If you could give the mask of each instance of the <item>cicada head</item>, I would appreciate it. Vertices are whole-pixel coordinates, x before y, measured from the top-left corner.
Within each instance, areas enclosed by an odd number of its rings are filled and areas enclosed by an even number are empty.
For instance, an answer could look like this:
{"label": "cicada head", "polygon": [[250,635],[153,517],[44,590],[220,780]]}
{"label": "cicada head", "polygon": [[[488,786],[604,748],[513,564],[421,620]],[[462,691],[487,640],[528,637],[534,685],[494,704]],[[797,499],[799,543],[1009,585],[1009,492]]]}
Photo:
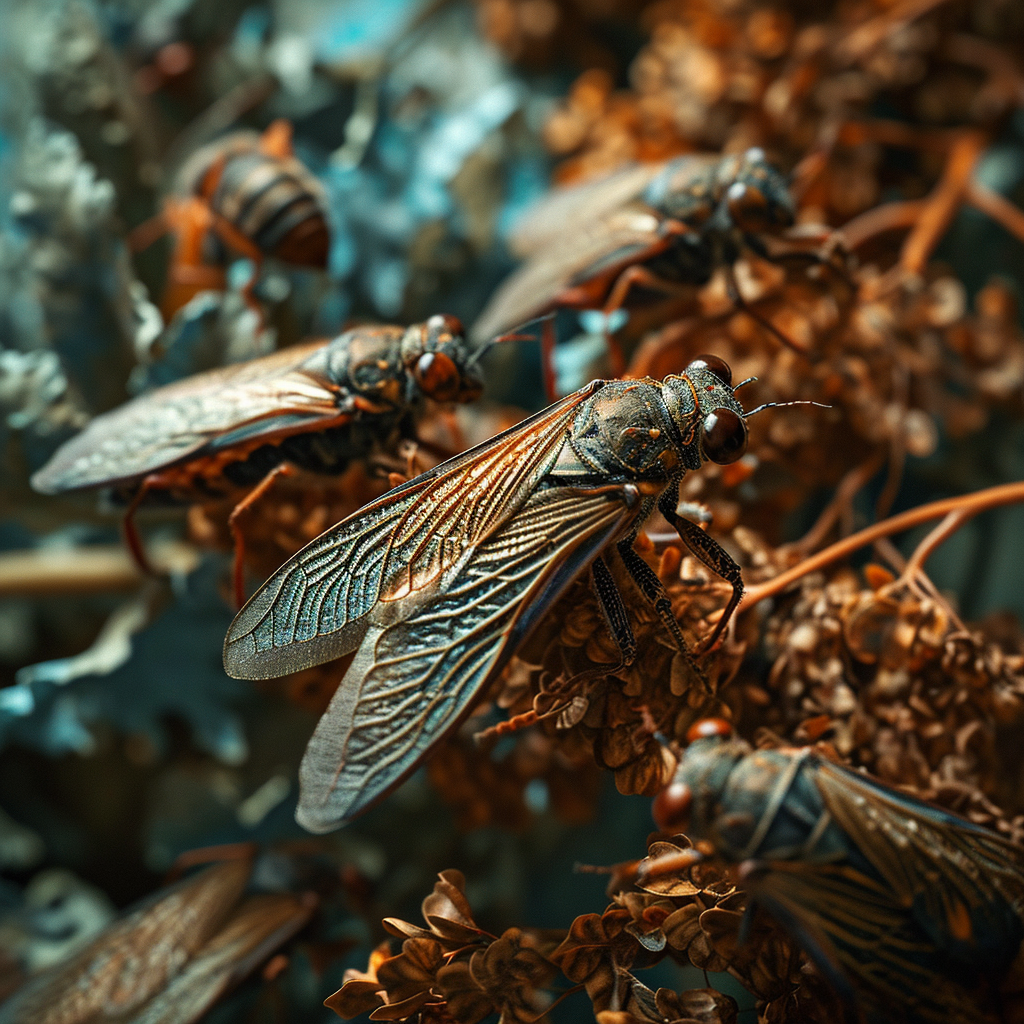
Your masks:
{"label": "cicada head", "polygon": [[723,466],[735,462],[745,454],[747,443],[746,414],[733,393],[731,369],[725,361],[714,355],[704,355],[691,362],[682,375],[668,377],[665,381],[666,401],[683,438],[688,441],[687,448],[692,457],[686,461],[695,469],[706,459]]}
{"label": "cicada head", "polygon": [[750,750],[746,744],[733,738],[731,727],[720,719],[704,719],[691,728],[686,749],[670,784],[655,800],[653,812],[659,827],[671,826],[697,838],[710,838],[721,810],[730,775],[734,766]]}
{"label": "cicada head", "polygon": [[401,344],[402,360],[410,377],[422,394],[436,401],[466,403],[479,397],[483,389],[483,382],[470,356],[462,324],[457,318],[439,313],[421,324],[414,325],[407,330]]}
{"label": "cicada head", "polygon": [[719,169],[719,184],[721,191],[720,209],[724,220],[746,235],[758,235],[777,232],[791,226],[795,220],[795,206],[784,176],[768,162],[763,149],[751,148],[740,155],[722,162]]}

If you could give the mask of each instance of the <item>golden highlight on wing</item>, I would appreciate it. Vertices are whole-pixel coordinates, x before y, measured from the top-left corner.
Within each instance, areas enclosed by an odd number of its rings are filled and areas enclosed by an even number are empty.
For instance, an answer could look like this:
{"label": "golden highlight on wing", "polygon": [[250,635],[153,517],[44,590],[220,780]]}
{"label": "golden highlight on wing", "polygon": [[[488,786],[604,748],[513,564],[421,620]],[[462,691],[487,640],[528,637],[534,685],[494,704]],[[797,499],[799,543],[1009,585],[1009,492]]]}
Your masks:
{"label": "golden highlight on wing", "polygon": [[600,385],[598,381],[492,439],[381,497],[311,542],[263,585],[234,620],[225,640],[224,663],[228,674],[241,678],[269,678],[324,662],[357,648],[369,624],[361,621],[378,601],[393,602],[423,588],[459,562],[465,553],[492,533],[527,500],[533,486],[554,462],[578,406]]}

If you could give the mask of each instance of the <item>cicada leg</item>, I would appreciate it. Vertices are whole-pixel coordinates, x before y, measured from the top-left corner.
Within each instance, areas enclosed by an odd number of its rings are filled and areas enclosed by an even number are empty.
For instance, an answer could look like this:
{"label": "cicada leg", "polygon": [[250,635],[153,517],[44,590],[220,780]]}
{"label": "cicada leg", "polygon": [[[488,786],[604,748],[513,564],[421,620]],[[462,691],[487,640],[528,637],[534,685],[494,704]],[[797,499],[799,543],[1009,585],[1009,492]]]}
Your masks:
{"label": "cicada leg", "polygon": [[124,514],[122,528],[126,545],[135,563],[144,574],[154,576],[159,575],[149,560],[135,523],[135,516],[148,492],[156,487],[159,479],[154,473],[143,479],[131,500]]}
{"label": "cicada leg", "polygon": [[721,616],[708,638],[699,645],[696,653],[705,653],[715,645],[743,596],[744,585],[740,568],[724,549],[713,538],[694,523],[678,514],[676,508],[678,501],[678,480],[675,485],[666,488],[658,502],[659,511],[676,530],[686,546],[696,558],[732,586],[733,592]]}
{"label": "cicada leg", "polygon": [[233,539],[234,551],[232,579],[236,606],[239,610],[245,602],[244,571],[244,558],[245,546],[244,537],[238,524],[239,517],[262,497],[279,477],[292,474],[294,470],[290,464],[283,463],[270,470],[257,486],[244,497],[234,508],[229,516],[228,523]]}
{"label": "cicada leg", "polygon": [[735,270],[732,265],[726,265],[725,272],[726,289],[731,302],[736,308],[749,316],[759,325],[771,334],[787,348],[806,358],[810,355],[808,349],[790,338],[769,320],[758,312],[742,297],[736,277]]}
{"label": "cicada leg", "polygon": [[[661,292],[670,297],[686,296],[694,291],[691,285],[670,281],[653,273],[650,269],[641,265],[633,265],[624,270],[616,280],[603,306],[603,312],[606,317],[624,307],[628,294],[632,288],[639,287]],[[606,330],[605,337],[609,352],[613,376],[620,377],[626,372],[626,360],[621,347],[611,333]]]}

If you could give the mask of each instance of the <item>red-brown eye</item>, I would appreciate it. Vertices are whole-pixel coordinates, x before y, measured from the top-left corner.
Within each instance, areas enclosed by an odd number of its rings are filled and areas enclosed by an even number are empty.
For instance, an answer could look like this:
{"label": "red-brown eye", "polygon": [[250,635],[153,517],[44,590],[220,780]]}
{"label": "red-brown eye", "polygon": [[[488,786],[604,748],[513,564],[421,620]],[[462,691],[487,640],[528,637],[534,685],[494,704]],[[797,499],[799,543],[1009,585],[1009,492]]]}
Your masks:
{"label": "red-brown eye", "polygon": [[721,358],[710,354],[706,354],[697,357],[689,366],[703,366],[722,382],[725,386],[731,386],[732,376],[732,372],[730,366]]}
{"label": "red-brown eye", "polygon": [[453,400],[459,394],[460,374],[453,361],[444,353],[427,353],[419,357],[414,370],[414,378],[423,393],[438,402],[445,402]]}
{"label": "red-brown eye", "polygon": [[745,233],[755,234],[766,231],[776,226],[767,199],[762,191],[755,186],[737,181],[728,188],[726,198],[729,214],[734,224]]}
{"label": "red-brown eye", "polygon": [[703,448],[705,456],[710,460],[720,465],[730,464],[741,458],[745,452],[747,441],[747,429],[744,420],[732,410],[720,408],[705,416],[703,427]]}
{"label": "red-brown eye", "polygon": [[664,832],[675,832],[683,830],[687,824],[692,798],[690,787],[686,783],[673,781],[655,797],[652,806],[652,816],[658,829]]}
{"label": "red-brown eye", "polygon": [[686,741],[688,745],[700,739],[714,737],[728,738],[732,733],[732,727],[730,723],[720,718],[707,718],[696,721],[686,732]]}

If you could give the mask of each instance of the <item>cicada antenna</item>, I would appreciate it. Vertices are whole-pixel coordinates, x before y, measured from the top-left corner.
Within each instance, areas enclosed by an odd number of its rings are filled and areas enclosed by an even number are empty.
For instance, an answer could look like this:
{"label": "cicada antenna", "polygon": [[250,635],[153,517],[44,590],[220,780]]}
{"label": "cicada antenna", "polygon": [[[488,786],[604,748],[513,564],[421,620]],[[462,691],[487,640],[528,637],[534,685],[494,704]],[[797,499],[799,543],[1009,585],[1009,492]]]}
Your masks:
{"label": "cicada antenna", "polygon": [[814,401],[806,400],[795,400],[797,401],[779,402],[773,402],[765,403],[749,411],[744,414],[746,419],[768,408],[793,406],[798,405],[809,405],[825,409],[829,409],[833,408],[831,405],[819,403]]}
{"label": "cicada antenna", "polygon": [[745,386],[758,380],[757,376],[751,376],[740,382],[732,387],[734,392]]}
{"label": "cicada antenna", "polygon": [[555,313],[549,313],[526,322],[512,331],[497,336],[479,345],[469,357],[468,364],[473,367],[484,354],[497,344],[512,341],[536,341],[540,339],[540,333],[524,333],[523,329],[535,324],[541,325],[541,332],[546,324],[555,318]]}

